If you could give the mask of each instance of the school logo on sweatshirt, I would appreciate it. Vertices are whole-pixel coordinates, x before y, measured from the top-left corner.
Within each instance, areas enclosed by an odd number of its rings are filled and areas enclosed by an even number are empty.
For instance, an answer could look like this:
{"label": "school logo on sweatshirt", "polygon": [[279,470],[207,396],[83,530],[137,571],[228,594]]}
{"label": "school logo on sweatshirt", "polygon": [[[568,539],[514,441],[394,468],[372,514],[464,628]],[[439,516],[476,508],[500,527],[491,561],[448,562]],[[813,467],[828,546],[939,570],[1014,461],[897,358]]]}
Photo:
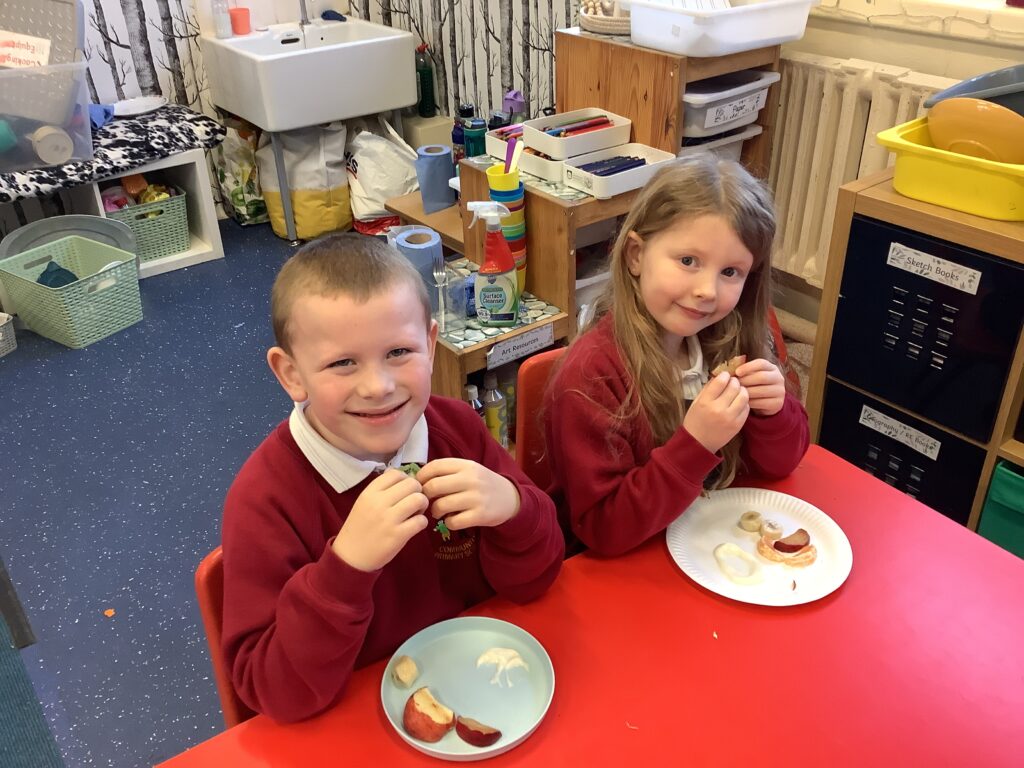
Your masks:
{"label": "school logo on sweatshirt", "polygon": [[464,531],[450,531],[448,541],[443,540],[438,532],[433,534],[438,537],[434,545],[434,555],[437,560],[452,561],[475,557],[476,551],[476,537]]}

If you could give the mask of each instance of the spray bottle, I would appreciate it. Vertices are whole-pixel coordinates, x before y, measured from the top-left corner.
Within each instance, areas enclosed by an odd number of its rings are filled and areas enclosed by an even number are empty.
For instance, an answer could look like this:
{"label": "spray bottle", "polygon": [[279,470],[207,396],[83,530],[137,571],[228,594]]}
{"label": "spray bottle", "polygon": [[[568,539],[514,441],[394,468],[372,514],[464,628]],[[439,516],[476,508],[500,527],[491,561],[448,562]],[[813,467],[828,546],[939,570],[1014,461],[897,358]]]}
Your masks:
{"label": "spray bottle", "polygon": [[514,259],[502,232],[500,221],[501,217],[510,215],[509,210],[500,203],[490,201],[468,202],[468,209],[474,213],[470,228],[481,218],[485,220],[487,230],[484,248],[484,262],[477,273],[475,281],[475,299],[478,320],[484,325],[494,327],[515,325],[518,318],[518,286]]}

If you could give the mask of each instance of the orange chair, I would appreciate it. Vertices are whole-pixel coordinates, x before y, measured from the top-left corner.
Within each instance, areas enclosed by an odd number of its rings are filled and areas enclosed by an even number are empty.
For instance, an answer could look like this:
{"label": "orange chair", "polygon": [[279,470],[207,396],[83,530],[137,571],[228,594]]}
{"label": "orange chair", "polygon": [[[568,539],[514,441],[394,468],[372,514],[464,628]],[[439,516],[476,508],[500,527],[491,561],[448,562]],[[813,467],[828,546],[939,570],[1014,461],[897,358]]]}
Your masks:
{"label": "orange chair", "polygon": [[546,490],[550,484],[551,476],[545,443],[542,408],[544,392],[554,366],[566,351],[565,347],[539,353],[526,359],[521,365],[518,372],[516,399],[516,463],[539,488]]}
{"label": "orange chair", "polygon": [[230,728],[256,715],[256,713],[243,703],[235,691],[222,649],[223,606],[223,570],[222,549],[219,545],[201,561],[195,573],[195,585],[200,612],[206,635],[215,679],[226,727]]}

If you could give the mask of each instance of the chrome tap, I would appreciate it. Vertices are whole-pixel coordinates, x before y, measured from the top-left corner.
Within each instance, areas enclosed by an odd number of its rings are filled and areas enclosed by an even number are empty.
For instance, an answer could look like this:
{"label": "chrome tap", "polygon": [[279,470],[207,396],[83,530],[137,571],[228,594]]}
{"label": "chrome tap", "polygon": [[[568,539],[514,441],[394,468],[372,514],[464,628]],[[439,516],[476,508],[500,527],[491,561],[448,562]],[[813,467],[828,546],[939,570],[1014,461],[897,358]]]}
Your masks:
{"label": "chrome tap", "polygon": [[303,27],[309,25],[310,21],[307,9],[306,0],[299,0],[300,12],[300,26]]}

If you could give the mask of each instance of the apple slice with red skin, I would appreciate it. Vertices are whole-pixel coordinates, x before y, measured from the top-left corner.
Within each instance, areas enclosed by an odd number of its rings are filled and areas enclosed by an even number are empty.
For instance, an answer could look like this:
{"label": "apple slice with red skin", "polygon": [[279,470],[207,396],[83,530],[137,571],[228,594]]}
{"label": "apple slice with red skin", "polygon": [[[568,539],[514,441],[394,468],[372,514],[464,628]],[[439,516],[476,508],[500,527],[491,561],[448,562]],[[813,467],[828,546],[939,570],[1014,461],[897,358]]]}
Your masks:
{"label": "apple slice with red skin", "polygon": [[478,747],[488,747],[497,742],[501,736],[501,731],[479,722],[471,718],[459,716],[456,720],[455,730],[458,736],[468,744]]}
{"label": "apple slice with red skin", "polygon": [[407,700],[403,715],[403,727],[410,736],[419,740],[432,743],[440,740],[454,725],[455,717],[453,711],[439,702],[425,686],[416,690]]}
{"label": "apple slice with red skin", "polygon": [[780,552],[790,554],[795,553],[799,551],[810,543],[810,538],[808,533],[805,529],[801,528],[792,534],[786,537],[777,540],[773,543],[773,547]]}

